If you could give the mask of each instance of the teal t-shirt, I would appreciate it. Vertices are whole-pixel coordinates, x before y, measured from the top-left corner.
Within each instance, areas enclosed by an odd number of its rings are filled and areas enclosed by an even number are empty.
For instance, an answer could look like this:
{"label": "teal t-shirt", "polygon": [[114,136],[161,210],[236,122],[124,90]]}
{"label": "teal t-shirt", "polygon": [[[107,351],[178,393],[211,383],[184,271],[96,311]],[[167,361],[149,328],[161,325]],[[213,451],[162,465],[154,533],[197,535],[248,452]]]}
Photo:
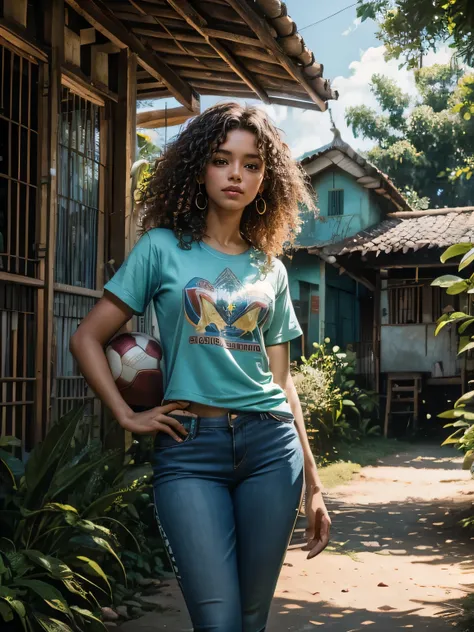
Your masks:
{"label": "teal t-shirt", "polygon": [[126,260],[105,287],[137,313],[142,314],[152,300],[156,312],[165,362],[165,401],[182,400],[238,411],[291,412],[284,391],[274,382],[265,347],[286,342],[300,336],[302,332],[296,318],[289,293],[287,272],[282,262],[273,257],[269,265],[266,255],[252,248],[242,254],[231,255],[220,252],[201,242],[193,243],[190,250],[181,249],[173,232],[167,229],[152,229],[143,235],[134,247]]}

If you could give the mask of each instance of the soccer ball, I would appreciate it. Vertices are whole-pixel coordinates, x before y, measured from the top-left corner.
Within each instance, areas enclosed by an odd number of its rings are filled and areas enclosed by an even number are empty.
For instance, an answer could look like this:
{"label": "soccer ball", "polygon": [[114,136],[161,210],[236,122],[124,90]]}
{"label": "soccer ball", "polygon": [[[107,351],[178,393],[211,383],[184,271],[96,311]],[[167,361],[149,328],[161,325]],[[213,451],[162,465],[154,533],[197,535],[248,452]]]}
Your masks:
{"label": "soccer ball", "polygon": [[162,349],[160,344],[154,337],[138,332],[119,334],[107,346],[105,352],[112,375],[123,398],[130,407],[152,408],[161,404],[163,397],[163,374],[161,369]]}

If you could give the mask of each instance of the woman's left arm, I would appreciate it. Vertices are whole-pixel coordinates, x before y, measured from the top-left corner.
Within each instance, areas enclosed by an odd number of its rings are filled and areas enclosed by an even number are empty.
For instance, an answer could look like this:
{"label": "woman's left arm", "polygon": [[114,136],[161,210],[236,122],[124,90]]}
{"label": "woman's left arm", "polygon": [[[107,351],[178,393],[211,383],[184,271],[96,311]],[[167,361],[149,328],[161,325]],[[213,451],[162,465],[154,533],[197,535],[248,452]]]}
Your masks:
{"label": "woman's left arm", "polygon": [[305,495],[305,510],[308,521],[308,525],[306,530],[307,542],[305,549],[309,551],[307,559],[311,559],[324,550],[329,542],[329,538],[331,522],[322,494],[322,486],[307,434],[300,402],[290,371],[289,342],[266,347],[274,380],[285,392],[294,417],[304,454],[304,463],[306,490]]}

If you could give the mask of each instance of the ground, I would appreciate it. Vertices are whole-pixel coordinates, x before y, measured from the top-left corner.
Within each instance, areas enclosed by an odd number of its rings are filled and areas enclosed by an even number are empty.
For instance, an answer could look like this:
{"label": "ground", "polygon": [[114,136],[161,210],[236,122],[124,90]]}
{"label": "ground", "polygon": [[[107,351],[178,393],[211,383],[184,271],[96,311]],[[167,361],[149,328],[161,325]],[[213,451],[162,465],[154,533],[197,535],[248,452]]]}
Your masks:
{"label": "ground", "polygon": [[[459,517],[474,501],[474,485],[467,472],[461,470],[461,460],[451,448],[413,445],[403,452],[380,459],[377,466],[363,467],[351,482],[329,489],[327,501],[333,520],[331,547],[318,557],[308,562],[303,550],[304,518],[299,521],[281,573],[267,629],[271,632],[318,630],[336,632],[364,632],[368,630],[390,632],[406,630],[438,632],[452,630],[460,610],[460,601],[467,593],[474,592],[474,536],[457,525]],[[154,599],[167,610],[122,625],[119,632],[192,632],[192,627],[174,579]]]}

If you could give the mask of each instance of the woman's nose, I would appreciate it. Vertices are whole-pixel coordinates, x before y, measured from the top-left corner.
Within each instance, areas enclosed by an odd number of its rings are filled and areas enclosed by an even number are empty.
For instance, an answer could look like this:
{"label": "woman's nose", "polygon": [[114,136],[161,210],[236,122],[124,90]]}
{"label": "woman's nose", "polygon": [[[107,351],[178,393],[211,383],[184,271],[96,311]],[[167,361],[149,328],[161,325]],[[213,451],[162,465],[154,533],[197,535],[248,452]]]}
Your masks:
{"label": "woman's nose", "polygon": [[231,169],[230,178],[235,181],[241,182],[242,180],[242,176],[241,165],[234,163]]}

